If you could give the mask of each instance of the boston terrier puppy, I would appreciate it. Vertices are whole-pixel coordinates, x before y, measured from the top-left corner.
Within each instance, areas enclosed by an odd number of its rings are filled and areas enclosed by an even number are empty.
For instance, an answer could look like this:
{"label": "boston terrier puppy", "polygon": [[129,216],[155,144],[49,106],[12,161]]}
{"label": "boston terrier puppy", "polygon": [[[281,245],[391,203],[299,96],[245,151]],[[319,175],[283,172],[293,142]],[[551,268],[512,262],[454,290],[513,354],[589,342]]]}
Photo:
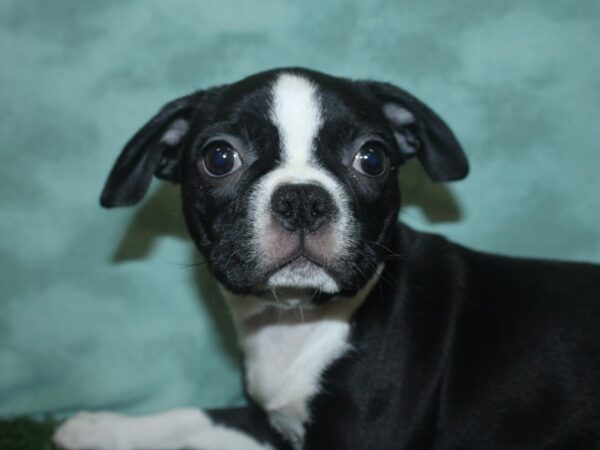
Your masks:
{"label": "boston terrier puppy", "polygon": [[398,222],[400,199],[397,170],[406,161],[415,157],[435,183],[465,178],[469,164],[457,139],[436,113],[408,92],[387,83],[349,80],[297,67],[266,71],[234,83],[197,91],[168,103],[135,134],[117,159],[100,199],[104,207],[133,206],[145,196],[153,176],[181,184],[182,207],[190,235],[207,262],[232,313],[244,358],[245,377],[250,403],[247,407],[222,410],[181,409],[145,417],[128,417],[106,412],[77,414],[59,428],[53,439],[62,449],[77,450],[429,449],[441,450],[492,449],[600,449],[600,265],[503,257],[471,250],[437,235],[418,232]]}

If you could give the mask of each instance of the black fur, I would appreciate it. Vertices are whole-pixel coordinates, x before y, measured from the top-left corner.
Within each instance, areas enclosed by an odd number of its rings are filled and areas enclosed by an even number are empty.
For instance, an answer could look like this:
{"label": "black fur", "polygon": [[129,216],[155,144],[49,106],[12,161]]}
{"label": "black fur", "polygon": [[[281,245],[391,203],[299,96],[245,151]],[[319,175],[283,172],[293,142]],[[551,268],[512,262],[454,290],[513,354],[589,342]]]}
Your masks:
{"label": "black fur", "polygon": [[[341,285],[340,295],[351,295],[366,282],[380,262],[386,261],[385,272],[353,319],[352,343],[355,350],[333,364],[323,376],[323,391],[313,399],[305,439],[305,449],[516,449],[600,449],[600,266],[509,258],[471,251],[435,235],[419,233],[396,223],[400,201],[395,169],[409,157],[415,155],[435,182],[466,177],[469,165],[455,136],[431,109],[406,92],[389,84],[341,79],[302,69],[285,69],[313,80],[318,86],[325,122],[314,145],[319,163],[339,180],[351,197],[351,214],[361,226],[350,257],[329,268]],[[269,117],[270,87],[280,70],[255,75],[233,84],[195,93],[167,105],[126,145],[108,180],[101,201],[105,207],[134,204],[143,197],[153,173],[182,185],[183,207],[189,231],[217,279],[234,293],[259,292],[266,273],[260,273],[248,242],[252,223],[248,207],[253,185],[277,165],[281,141]],[[225,139],[238,149],[244,160],[244,168],[222,179],[207,177],[199,167],[205,145],[215,139]],[[370,178],[349,169],[349,161],[365,135],[384,145],[390,165],[386,177]],[[270,428],[263,414],[252,407],[211,413],[218,420],[237,427],[283,449],[287,446]],[[185,120],[190,130],[174,143],[160,140],[176,120]],[[389,104],[401,112],[399,120],[384,111]],[[314,301],[326,302],[329,295],[316,295]]]}
{"label": "black fur", "polygon": [[391,249],[403,257],[391,257],[381,281],[355,316],[352,342],[356,350],[332,366],[324,375],[323,393],[313,401],[312,408],[315,419],[307,429],[306,449],[427,449],[436,450],[483,449],[487,450],[530,449],[600,449],[600,266],[580,263],[565,263],[504,257],[472,251],[436,235],[419,233],[400,225]]}

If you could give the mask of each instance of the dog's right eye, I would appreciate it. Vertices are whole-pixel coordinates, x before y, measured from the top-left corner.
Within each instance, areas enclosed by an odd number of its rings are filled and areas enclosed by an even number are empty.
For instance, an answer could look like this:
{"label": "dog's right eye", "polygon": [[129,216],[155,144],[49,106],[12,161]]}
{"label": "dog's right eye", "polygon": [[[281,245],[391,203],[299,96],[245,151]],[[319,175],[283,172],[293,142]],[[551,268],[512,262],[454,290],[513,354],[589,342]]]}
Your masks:
{"label": "dog's right eye", "polygon": [[207,175],[214,177],[223,177],[232,174],[242,167],[242,162],[238,153],[229,143],[222,141],[210,143],[206,149],[205,149],[202,161],[202,166]]}

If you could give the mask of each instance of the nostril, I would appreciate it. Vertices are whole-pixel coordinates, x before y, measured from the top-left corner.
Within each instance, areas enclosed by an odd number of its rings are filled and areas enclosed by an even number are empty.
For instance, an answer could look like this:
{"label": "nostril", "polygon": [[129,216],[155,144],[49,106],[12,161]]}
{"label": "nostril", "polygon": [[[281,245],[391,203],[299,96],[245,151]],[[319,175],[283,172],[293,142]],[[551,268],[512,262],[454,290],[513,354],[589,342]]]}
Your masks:
{"label": "nostril", "polygon": [[293,207],[292,203],[288,200],[283,200],[277,205],[276,212],[286,217],[291,217],[293,214]]}
{"label": "nostril", "polygon": [[324,201],[320,200],[315,200],[312,205],[311,208],[311,216],[315,217],[319,217],[325,215],[327,212],[327,208]]}

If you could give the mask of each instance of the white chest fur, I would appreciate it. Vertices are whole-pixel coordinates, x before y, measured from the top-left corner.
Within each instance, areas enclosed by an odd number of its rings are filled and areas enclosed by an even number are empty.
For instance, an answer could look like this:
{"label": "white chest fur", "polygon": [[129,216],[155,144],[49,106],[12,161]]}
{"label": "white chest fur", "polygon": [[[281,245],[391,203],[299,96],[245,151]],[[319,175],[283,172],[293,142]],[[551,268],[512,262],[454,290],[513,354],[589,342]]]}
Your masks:
{"label": "white chest fur", "polygon": [[237,296],[224,292],[234,317],[244,355],[248,394],[269,414],[270,422],[297,448],[302,446],[305,424],[310,420],[309,401],[320,389],[320,376],[328,366],[351,348],[348,342],[350,330],[350,318],[364,300],[382,270],[378,272],[355,297],[333,299],[325,305],[303,310],[296,308],[286,309],[256,297]]}

